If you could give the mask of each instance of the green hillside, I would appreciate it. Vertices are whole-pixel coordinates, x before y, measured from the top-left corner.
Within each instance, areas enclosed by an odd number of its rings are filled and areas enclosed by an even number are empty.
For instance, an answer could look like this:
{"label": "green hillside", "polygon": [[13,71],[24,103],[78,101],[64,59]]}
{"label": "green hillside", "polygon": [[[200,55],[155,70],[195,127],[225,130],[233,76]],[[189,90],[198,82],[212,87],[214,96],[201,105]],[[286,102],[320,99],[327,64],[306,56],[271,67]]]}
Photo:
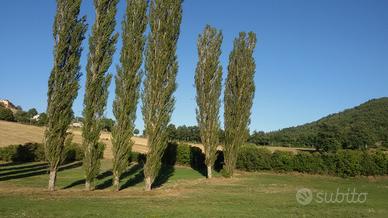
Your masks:
{"label": "green hillside", "polygon": [[322,148],[324,150],[329,150],[332,148],[349,148],[354,149],[358,148],[388,146],[388,97],[373,99],[354,108],[330,115],[314,122],[295,127],[288,128],[273,132],[267,133],[255,133],[250,137],[249,141],[253,143],[267,145],[277,145],[294,147],[295,146]]}

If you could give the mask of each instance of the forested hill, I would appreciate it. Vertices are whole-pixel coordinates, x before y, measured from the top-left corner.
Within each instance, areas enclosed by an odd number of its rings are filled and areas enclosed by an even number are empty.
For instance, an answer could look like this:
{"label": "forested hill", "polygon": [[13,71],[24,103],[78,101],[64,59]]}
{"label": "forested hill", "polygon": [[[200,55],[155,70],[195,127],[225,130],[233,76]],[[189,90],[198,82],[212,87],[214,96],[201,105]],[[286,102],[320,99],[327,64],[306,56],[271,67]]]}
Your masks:
{"label": "forested hill", "polygon": [[330,115],[314,122],[299,126],[284,129],[277,131],[264,134],[256,132],[250,137],[249,141],[253,143],[267,145],[295,146],[322,147],[329,146],[339,148],[352,148],[384,146],[388,147],[388,97],[373,99],[354,108]]}

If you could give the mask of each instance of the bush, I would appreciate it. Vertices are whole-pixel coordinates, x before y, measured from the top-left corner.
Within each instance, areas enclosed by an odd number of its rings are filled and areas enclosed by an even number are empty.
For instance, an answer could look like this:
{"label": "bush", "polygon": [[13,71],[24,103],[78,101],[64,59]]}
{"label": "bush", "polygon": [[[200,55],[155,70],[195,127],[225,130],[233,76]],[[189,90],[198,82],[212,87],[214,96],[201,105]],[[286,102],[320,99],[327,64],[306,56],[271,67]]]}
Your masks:
{"label": "bush", "polygon": [[336,153],[337,155],[336,170],[336,174],[343,177],[354,176],[361,175],[361,162],[362,152],[358,151],[348,150],[341,150]]}
{"label": "bush", "polygon": [[34,143],[26,143],[28,144],[16,145],[11,145],[0,149],[0,158],[1,160],[9,162],[9,161],[16,162],[26,162],[39,161],[43,161],[44,159],[44,149],[42,144]]}
{"label": "bush", "polygon": [[146,154],[141,153],[137,152],[131,152],[129,156],[129,162],[136,162],[140,164],[144,164],[146,161]]}
{"label": "bush", "polygon": [[271,151],[270,151],[266,148],[259,148],[255,145],[246,145],[241,148],[238,154],[237,160],[236,163],[236,168],[239,169],[249,171],[267,170],[271,169]]}
{"label": "bush", "polygon": [[65,147],[64,154],[64,158],[63,159],[65,163],[73,162],[75,161],[79,161],[83,159],[84,155],[83,149],[82,149],[81,145],[80,145],[76,143],[70,143],[66,146]]}
{"label": "bush", "polygon": [[296,154],[293,159],[294,160],[293,164],[294,168],[294,171],[305,173],[324,173],[325,169],[325,165],[320,154],[317,153],[301,152],[297,154]]}
{"label": "bush", "polygon": [[361,174],[365,176],[378,175],[383,175],[387,172],[386,167],[387,159],[386,155],[382,152],[378,151],[378,152],[369,153],[367,152],[363,152],[361,162]]}
{"label": "bush", "polygon": [[0,148],[0,160],[7,162],[8,162],[12,161],[13,157],[16,152],[16,150],[17,146],[15,145],[11,145],[6,147]]}
{"label": "bush", "polygon": [[[45,161],[45,157],[44,148],[43,144],[37,143],[25,143],[27,144],[15,145],[11,145],[6,147],[0,148],[0,160],[8,162],[12,161],[13,162],[28,162],[41,161]],[[80,146],[76,143],[72,143],[65,146],[63,161],[67,163],[74,161],[82,160],[83,156],[83,152]]]}
{"label": "bush", "polygon": [[15,119],[13,113],[10,109],[6,108],[0,106],[0,120],[11,121],[15,121]]}
{"label": "bush", "polygon": [[272,154],[271,159],[271,168],[277,171],[283,172],[284,171],[292,171],[294,166],[293,165],[293,156],[294,156],[291,152],[283,151],[276,151]]}
{"label": "bush", "polygon": [[176,162],[181,165],[185,165],[189,166],[190,164],[190,158],[191,154],[190,145],[186,144],[179,144],[179,146],[177,148],[176,158]]}

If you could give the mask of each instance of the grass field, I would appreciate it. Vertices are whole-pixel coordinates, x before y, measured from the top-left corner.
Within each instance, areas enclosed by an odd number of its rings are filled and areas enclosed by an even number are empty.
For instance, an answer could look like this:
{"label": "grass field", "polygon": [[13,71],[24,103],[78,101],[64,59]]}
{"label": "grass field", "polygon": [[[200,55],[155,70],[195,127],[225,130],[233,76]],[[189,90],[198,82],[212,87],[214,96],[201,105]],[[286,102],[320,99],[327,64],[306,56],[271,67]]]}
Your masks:
{"label": "grass field", "polygon": [[[325,176],[292,174],[278,174],[269,172],[255,173],[238,172],[233,179],[224,179],[217,174],[213,180],[207,181],[202,174],[188,167],[163,168],[163,172],[157,181],[157,188],[150,192],[143,192],[143,185],[142,168],[137,165],[132,165],[125,174],[122,180],[120,193],[112,191],[112,180],[110,168],[111,164],[109,160],[103,160],[102,170],[96,183],[97,190],[90,192],[83,191],[83,174],[82,167],[77,163],[65,165],[58,175],[58,190],[53,193],[46,191],[47,175],[47,169],[45,163],[13,164],[2,164],[0,168],[0,217],[118,217],[141,216],[164,217],[242,217],[358,217],[387,217],[388,211],[388,177],[366,178],[350,178],[346,179]],[[355,188],[359,192],[368,192],[366,203],[318,203],[314,201],[306,206],[296,203],[296,191],[301,188],[310,188],[314,193],[319,192],[335,193],[338,187],[341,191]]]}
{"label": "grass field", "polygon": [[[33,142],[40,143],[43,141],[44,128],[35,126],[22,124],[13,122],[0,121],[0,147],[8,146],[12,144],[21,144],[29,142]],[[112,159],[111,146],[112,146],[110,133],[104,131],[101,135],[101,141],[106,144],[106,148],[104,152],[104,159]],[[144,153],[148,151],[146,144],[147,144],[147,139],[140,137],[132,137],[135,143],[133,147],[133,151]],[[306,148],[294,148],[270,146],[265,147],[272,151],[279,150],[294,152],[301,150],[306,150]],[[82,137],[80,129],[71,129],[74,136],[73,140],[77,143],[82,143]],[[202,148],[203,146],[200,144],[196,144],[190,143],[190,145]]]}

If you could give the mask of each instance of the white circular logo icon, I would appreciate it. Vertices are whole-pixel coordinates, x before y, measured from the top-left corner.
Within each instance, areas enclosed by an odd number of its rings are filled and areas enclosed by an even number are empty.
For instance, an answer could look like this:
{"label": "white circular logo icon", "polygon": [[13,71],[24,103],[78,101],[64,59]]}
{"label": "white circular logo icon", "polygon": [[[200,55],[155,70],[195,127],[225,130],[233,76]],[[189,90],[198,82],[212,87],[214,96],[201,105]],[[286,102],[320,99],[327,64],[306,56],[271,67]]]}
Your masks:
{"label": "white circular logo icon", "polygon": [[311,203],[313,199],[313,195],[311,190],[307,188],[301,188],[303,189],[299,189],[296,194],[296,199],[298,203],[305,206]]}

